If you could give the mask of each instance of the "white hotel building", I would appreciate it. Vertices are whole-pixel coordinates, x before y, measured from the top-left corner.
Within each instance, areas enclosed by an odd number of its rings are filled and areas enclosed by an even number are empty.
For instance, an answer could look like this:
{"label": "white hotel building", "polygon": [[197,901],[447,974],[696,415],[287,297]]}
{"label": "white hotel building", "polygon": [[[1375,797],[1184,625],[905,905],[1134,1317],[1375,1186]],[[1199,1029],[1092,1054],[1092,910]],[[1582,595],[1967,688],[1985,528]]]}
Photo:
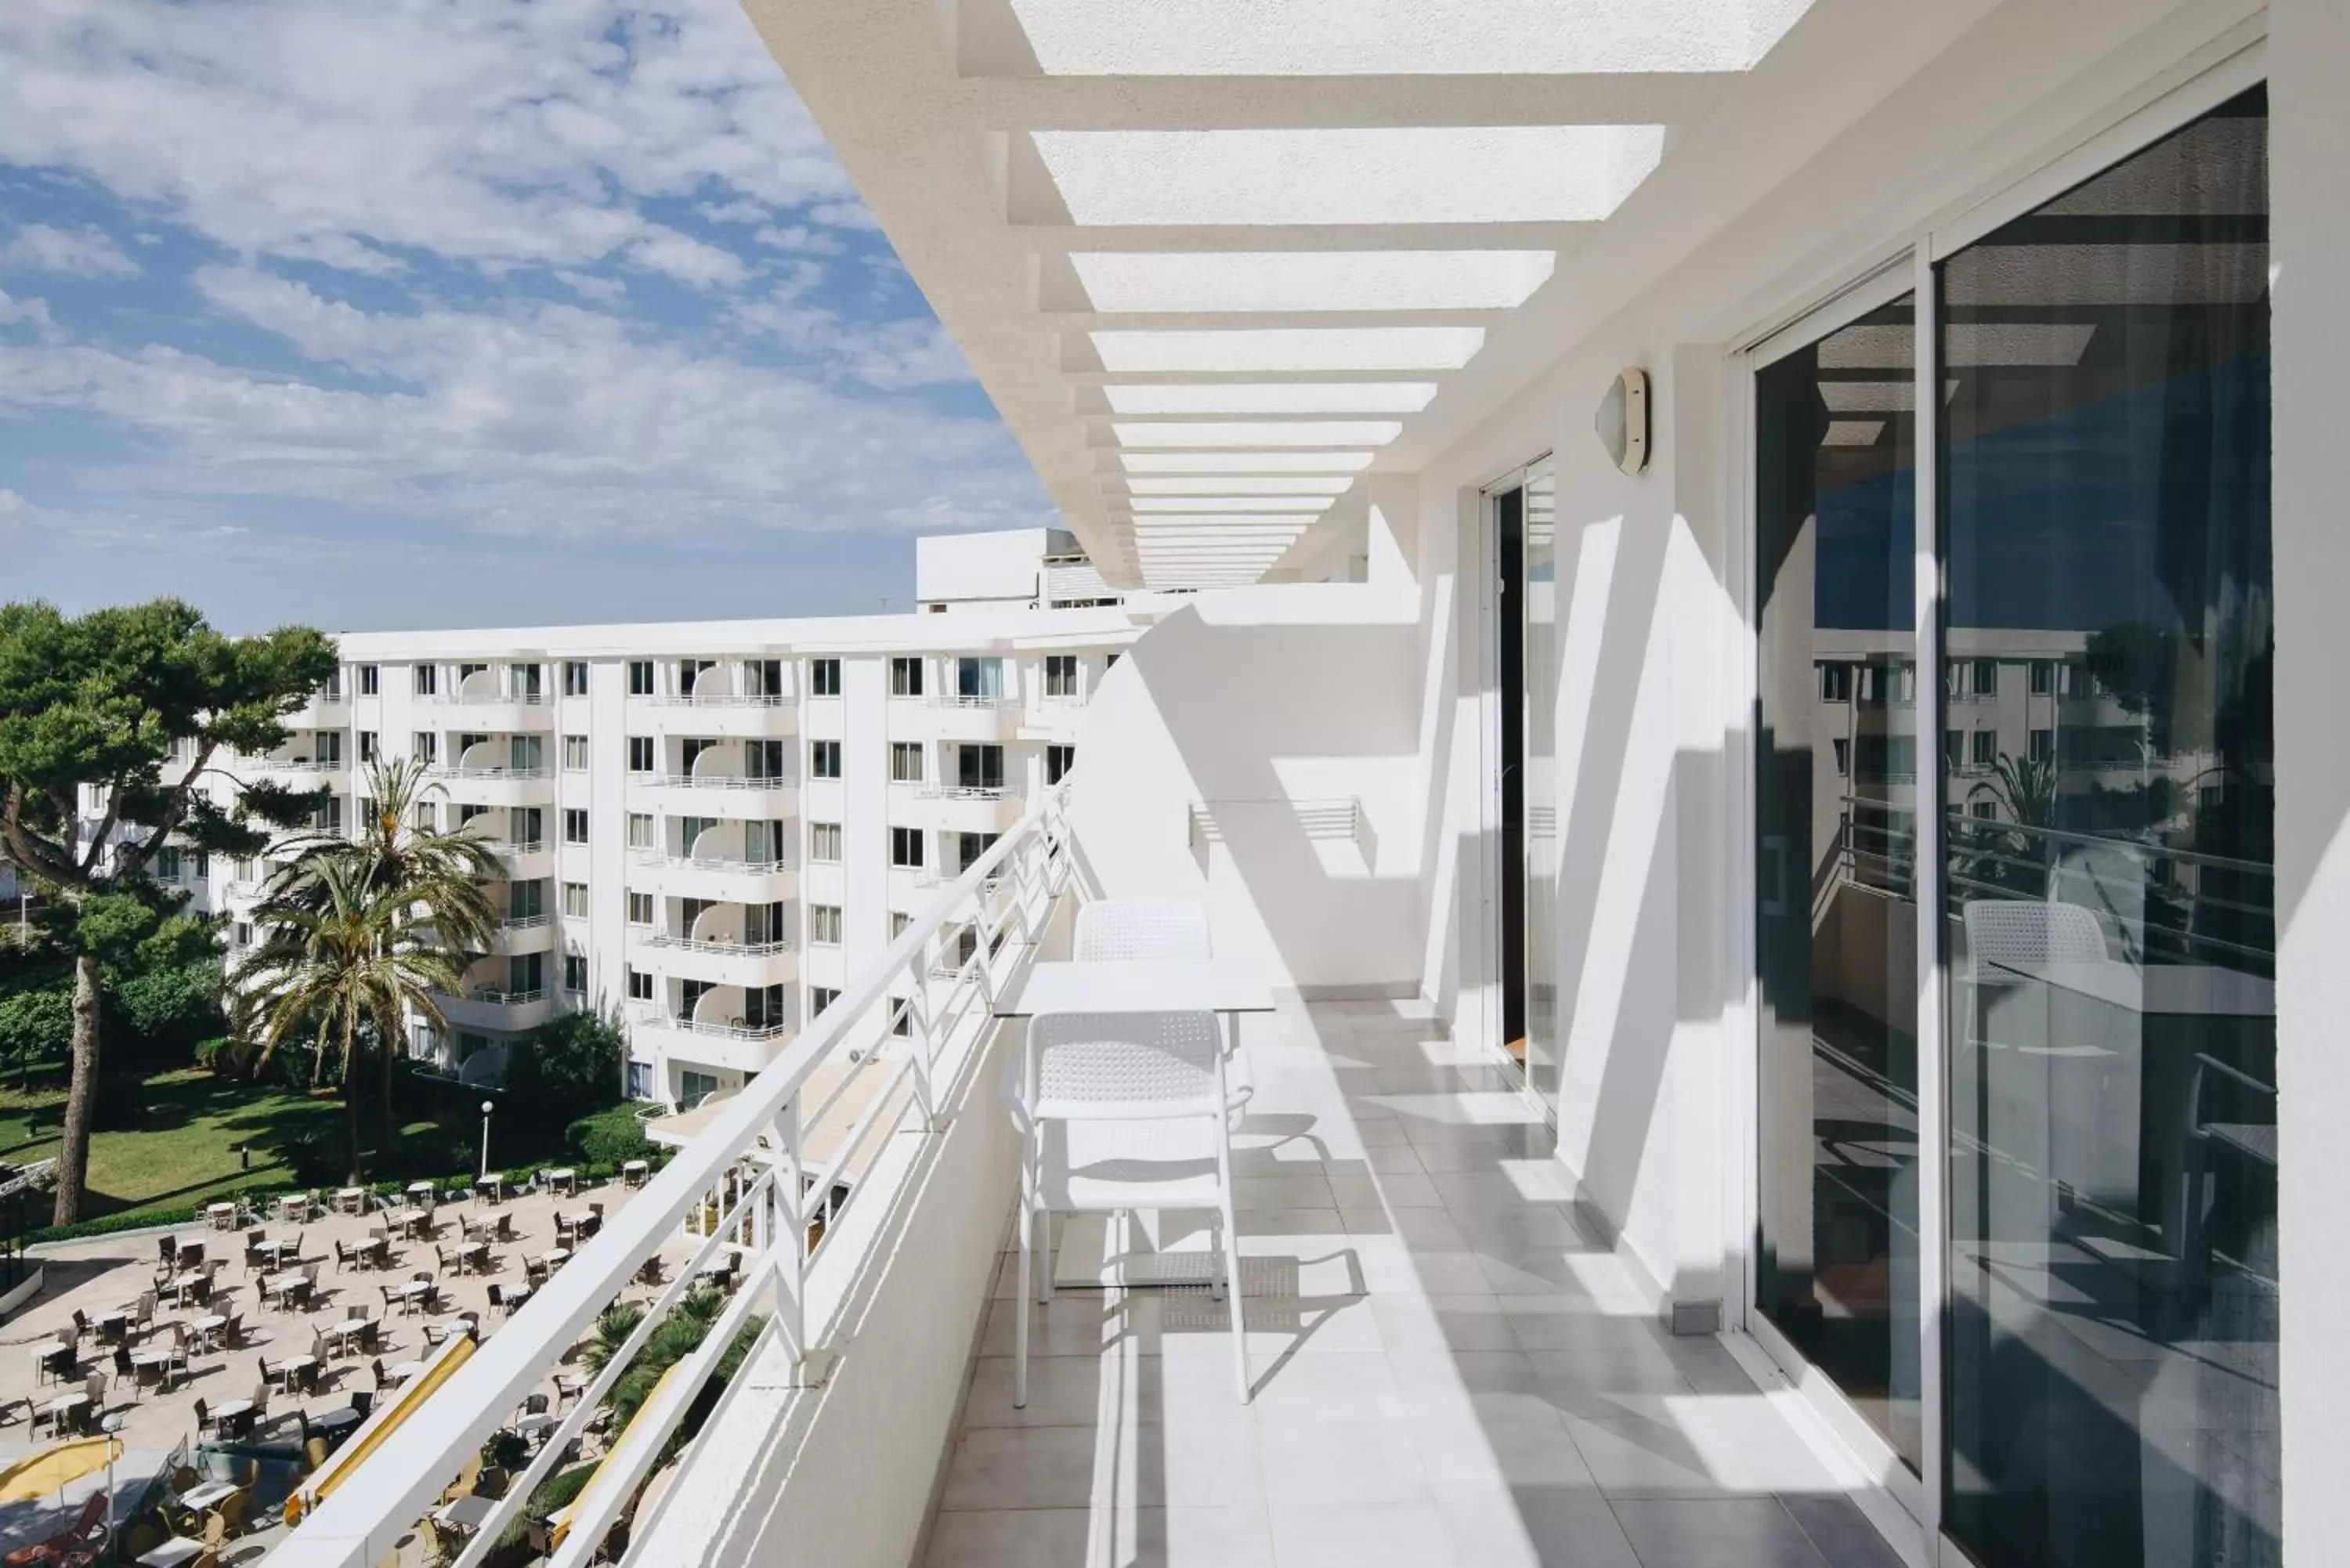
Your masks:
{"label": "white hotel building", "polygon": [[[444,1000],[445,1035],[418,1021],[410,1054],[471,1081],[494,1082],[515,1041],[560,1012],[596,1007],[624,1019],[630,1041],[629,1090],[640,1097],[687,1106],[755,1073],[896,936],[941,882],[951,882],[1074,764],[1079,711],[1110,665],[1178,597],[1107,590],[1066,535],[1038,529],[916,540],[916,610],[865,617],[343,634],[338,681],[289,721],[293,736],[276,757],[228,761],[224,773],[333,792],[322,820],[350,826],[370,756],[421,756],[432,764],[428,805],[448,827],[470,822],[503,862],[505,920],[494,950],[473,963],[463,995]],[[248,914],[267,867],[167,854],[161,870],[229,919],[233,943],[251,940]]]}
{"label": "white hotel building", "polygon": [[[2331,1568],[2350,1559],[2350,1253],[2340,1223],[2350,1014],[2350,553],[2344,435],[2350,329],[2350,3],[2311,0],[744,0],[751,20],[1112,592],[1198,590],[1139,631],[1101,609],[1072,732],[1028,706],[1047,646],[1029,626],[965,647],[849,621],[794,632],[782,710],[668,705],[680,660],[714,657],[732,693],[756,648],[648,628],[617,642],[387,643],[378,660],[588,662],[588,697],[546,699],[546,833],[575,798],[557,751],[576,707],[597,751],[576,785],[590,811],[722,824],[654,851],[724,857],[728,821],[793,818],[675,775],[684,739],[718,739],[712,769],[748,775],[742,740],[785,740],[801,824],[787,871],[644,867],[593,819],[587,931],[599,989],[644,955],[671,1018],[690,979],[727,1029],[768,975],[792,977],[795,1033],[660,1175],[272,1554],[272,1568],[373,1568],[710,1190],[749,1191],[756,1265],[706,1345],[765,1313],[760,1345],[670,1472],[657,1435],[614,1453],[552,1561],[662,1564],[1749,1568]],[[1103,1238],[1056,1255],[1063,1297],[1021,1319],[1003,1259],[1023,1154],[997,1087],[1029,1040],[1005,996],[1068,949],[1072,908],[1094,897],[1201,899],[1220,958],[1260,971],[1279,1001],[1243,1024],[1257,1091],[1232,1140],[1250,1397],[1235,1400],[1226,1303],[1104,1284]],[[899,1089],[819,1244],[806,1244],[803,1118],[862,1074]],[[687,895],[808,915],[841,887],[844,948],[745,959],[675,948]],[[886,781],[900,712],[930,766],[998,743],[1026,803],[925,798]],[[889,698],[891,658],[1000,657],[1019,707],[975,712]],[[888,864],[896,826],[1006,836],[970,876],[900,898]],[[648,1404],[647,1430],[671,1431],[717,1363],[713,1347]],[[474,731],[381,691],[375,730]],[[943,978],[936,947],[976,919],[1004,937]],[[926,1002],[906,1044],[869,1050],[900,993]],[[1059,732],[1084,755],[1072,790],[1042,794]],[[816,820],[841,823],[843,874],[807,862]],[[1205,1244],[1182,1213],[1127,1248]],[[811,748],[839,738],[843,784],[808,779]],[[473,1568],[521,1503],[505,1501],[457,1564]],[[723,1065],[671,1024],[660,1059]],[[839,658],[843,697],[812,695],[813,660]]]}

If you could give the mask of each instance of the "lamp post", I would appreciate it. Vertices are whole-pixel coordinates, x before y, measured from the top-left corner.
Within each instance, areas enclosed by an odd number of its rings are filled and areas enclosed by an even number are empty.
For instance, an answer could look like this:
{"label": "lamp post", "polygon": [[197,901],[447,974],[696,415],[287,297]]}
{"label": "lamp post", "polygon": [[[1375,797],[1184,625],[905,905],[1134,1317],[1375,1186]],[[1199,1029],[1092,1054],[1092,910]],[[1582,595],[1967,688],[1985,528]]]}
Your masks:
{"label": "lamp post", "polygon": [[493,1102],[485,1099],[481,1106],[483,1122],[480,1179],[485,1181],[488,1174],[488,1155],[490,1121],[494,1106]]}

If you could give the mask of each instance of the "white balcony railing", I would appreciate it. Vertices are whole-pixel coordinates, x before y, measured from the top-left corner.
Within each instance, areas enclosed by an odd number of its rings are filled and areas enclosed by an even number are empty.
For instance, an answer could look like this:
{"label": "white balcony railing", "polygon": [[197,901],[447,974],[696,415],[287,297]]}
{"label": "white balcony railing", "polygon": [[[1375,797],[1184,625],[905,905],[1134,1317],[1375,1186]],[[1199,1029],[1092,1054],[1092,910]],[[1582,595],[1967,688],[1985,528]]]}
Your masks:
{"label": "white balcony railing", "polygon": [[765,874],[789,870],[793,864],[788,857],[764,860],[753,860],[731,857],[696,857],[657,850],[638,849],[631,852],[631,860],[639,866],[750,874]]}
{"label": "white balcony railing", "polygon": [[[367,1485],[343,1488],[317,1506],[270,1555],[269,1568],[369,1568],[407,1534],[491,1434],[512,1427],[536,1391],[652,1255],[709,1203],[723,1207],[691,1256],[512,1480],[447,1568],[478,1568],[542,1483],[567,1458],[648,1341],[722,1252],[750,1253],[750,1268],[700,1345],[655,1389],[574,1507],[551,1568],[584,1568],[671,1447],[669,1441],[746,1324],[761,1321],[752,1348],[677,1460],[681,1478],[742,1460],[711,1442],[738,1402],[821,1381],[812,1369],[890,1347],[860,1348],[847,1334],[838,1297],[810,1296],[808,1282],[846,1280],[885,1253],[893,1206],[918,1190],[924,1166],[888,1161],[879,1151],[910,1147],[899,1135],[941,1133],[940,1106],[971,1075],[990,1038],[991,999],[1027,965],[1069,874],[1064,792],[1055,790],[936,900],[775,1058],[719,1107],[715,1118],[432,1396],[428,1415],[395,1428],[366,1460]],[[712,1527],[671,1507],[682,1484],[640,1510],[629,1531],[636,1548]],[[843,1124],[827,1161],[829,1172],[871,1168],[855,1181],[808,1179],[802,1131]],[[937,961],[973,930],[974,960],[943,975]],[[884,1051],[864,1048],[903,1029]],[[753,1370],[785,1366],[781,1379]]]}
{"label": "white balcony railing", "polygon": [[647,946],[666,950],[736,957],[765,956],[790,951],[793,944],[786,940],[754,942],[677,937],[665,932],[658,932],[645,939]]}
{"label": "white balcony railing", "polygon": [[432,776],[444,779],[469,780],[542,780],[552,777],[552,772],[547,766],[520,767],[499,765],[483,765],[470,766],[452,763],[433,766],[430,771]]}
{"label": "white balcony railing", "polygon": [[776,695],[724,693],[709,695],[696,694],[682,695],[668,694],[632,697],[630,701],[652,705],[710,709],[752,707],[781,707],[788,705],[792,699]]}
{"label": "white balcony railing", "polygon": [[780,1022],[763,1024],[750,1024],[738,1020],[719,1022],[671,1016],[655,1018],[650,1021],[659,1027],[700,1035],[738,1040],[757,1041],[776,1038],[787,1032],[790,1025]]}
{"label": "white balcony railing", "polygon": [[548,925],[555,919],[550,913],[542,912],[504,918],[502,924],[504,928],[510,930],[530,929]]}
{"label": "white balcony railing", "polygon": [[547,995],[546,989],[541,988],[524,991],[504,991],[484,988],[469,989],[463,1000],[493,1006],[520,1006],[544,1001]]}
{"label": "white balcony railing", "polygon": [[1009,693],[984,694],[941,693],[929,700],[932,706],[949,709],[996,709],[1018,706],[1019,697]]}
{"label": "white balcony railing", "polygon": [[546,842],[539,839],[519,842],[487,840],[483,841],[497,858],[510,860],[543,853],[547,847]]}
{"label": "white balcony railing", "polygon": [[629,775],[632,783],[653,787],[754,790],[768,790],[793,787],[797,782],[795,774],[787,772],[780,774],[755,776],[661,774]]}
{"label": "white balcony railing", "polygon": [[462,694],[452,692],[423,694],[416,700],[421,703],[462,707],[485,707],[502,705],[513,705],[535,707],[549,705],[554,700],[543,692],[519,694],[501,692],[484,694]]}
{"label": "white balcony railing", "polygon": [[918,786],[914,792],[918,798],[969,800],[995,800],[1017,797],[1024,794],[1023,786],[1015,783],[1003,782],[994,784],[932,784]]}

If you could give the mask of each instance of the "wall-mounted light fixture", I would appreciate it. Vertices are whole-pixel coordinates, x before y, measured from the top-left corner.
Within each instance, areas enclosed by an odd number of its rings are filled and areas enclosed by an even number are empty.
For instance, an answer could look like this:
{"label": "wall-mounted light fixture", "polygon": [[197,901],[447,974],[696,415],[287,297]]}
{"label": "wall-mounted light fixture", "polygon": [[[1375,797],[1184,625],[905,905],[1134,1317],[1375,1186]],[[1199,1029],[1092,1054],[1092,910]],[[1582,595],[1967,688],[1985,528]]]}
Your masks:
{"label": "wall-mounted light fixture", "polygon": [[1627,475],[1638,475],[1645,470],[1649,455],[1648,378],[1645,370],[1635,367],[1621,369],[1603,398],[1595,416],[1595,429],[1614,463]]}

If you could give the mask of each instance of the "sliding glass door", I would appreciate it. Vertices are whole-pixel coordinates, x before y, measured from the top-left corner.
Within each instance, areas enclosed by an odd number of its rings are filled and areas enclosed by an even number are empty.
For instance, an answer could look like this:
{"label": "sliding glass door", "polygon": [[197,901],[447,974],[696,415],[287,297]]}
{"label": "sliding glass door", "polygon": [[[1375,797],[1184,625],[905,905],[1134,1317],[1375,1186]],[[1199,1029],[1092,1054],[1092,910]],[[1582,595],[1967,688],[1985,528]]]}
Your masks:
{"label": "sliding glass door", "polygon": [[1759,725],[1756,781],[1755,927],[1759,1009],[1758,1107],[1762,1128],[1756,1308],[1805,1359],[1818,1366],[1912,1469],[1919,1468],[1917,917],[1912,884],[1918,722],[1913,567],[1917,486],[1913,300],[1906,295],[1761,367],[1754,379]]}
{"label": "sliding glass door", "polygon": [[1858,296],[1754,355],[1756,1201],[1753,1321],[1764,1343],[1816,1368],[1924,1483],[1895,1490],[1983,1568],[2262,1568],[2280,1562],[2272,643],[2265,93],[2255,88],[1903,278],[1920,296]]}
{"label": "sliding glass door", "polygon": [[1957,254],[1940,267],[1939,359],[1946,379],[1942,532],[1946,569],[1943,725],[1950,1171],[1947,1531],[1992,1568],[2256,1566],[2278,1562],[2272,631],[2264,96],[2256,89]]}

